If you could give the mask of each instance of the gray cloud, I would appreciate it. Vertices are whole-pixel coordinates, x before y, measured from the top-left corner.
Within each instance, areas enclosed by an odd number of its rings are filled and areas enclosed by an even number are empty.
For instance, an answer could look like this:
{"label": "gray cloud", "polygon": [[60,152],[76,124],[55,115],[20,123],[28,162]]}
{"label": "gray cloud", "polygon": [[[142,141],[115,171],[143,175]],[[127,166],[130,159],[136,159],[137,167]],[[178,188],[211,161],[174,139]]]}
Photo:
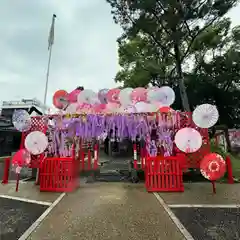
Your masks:
{"label": "gray cloud", "polygon": [[[47,42],[52,14],[57,14],[55,33],[55,43],[53,47],[53,52],[51,69],[49,82],[48,103],[50,106],[52,96],[55,91],[59,89],[65,89],[70,92],[75,86],[82,85],[97,91],[99,88],[116,86],[113,79],[119,68],[117,57],[117,49],[116,38],[121,35],[121,30],[119,26],[115,25],[112,19],[110,6],[103,0],[70,0],[66,1],[52,0],[42,0],[38,1],[22,0],[2,0],[0,3],[0,94],[0,100],[10,100],[18,98],[29,98],[36,97],[40,100],[43,100],[44,88],[46,76],[47,58],[48,60]],[[233,25],[239,24],[238,15],[240,11],[239,5],[228,14],[233,20]]]}
{"label": "gray cloud", "polygon": [[4,0],[0,2],[0,51],[1,55],[0,60],[0,100],[8,100],[26,97],[36,97],[41,100],[43,100],[48,54],[47,47],[47,43],[52,14],[55,13],[57,17],[55,28],[55,42],[53,48],[53,52],[51,69],[49,81],[48,104],[51,104],[51,98],[54,92],[59,89],[65,89],[70,92],[75,86],[82,85],[97,91],[99,88],[116,86],[113,79],[119,68],[117,61],[117,48],[116,39],[121,33],[120,27],[114,24],[110,12],[110,8],[104,0],[69,0],[61,3],[56,0],[46,0],[36,1],[22,0],[21,3],[16,0]]}

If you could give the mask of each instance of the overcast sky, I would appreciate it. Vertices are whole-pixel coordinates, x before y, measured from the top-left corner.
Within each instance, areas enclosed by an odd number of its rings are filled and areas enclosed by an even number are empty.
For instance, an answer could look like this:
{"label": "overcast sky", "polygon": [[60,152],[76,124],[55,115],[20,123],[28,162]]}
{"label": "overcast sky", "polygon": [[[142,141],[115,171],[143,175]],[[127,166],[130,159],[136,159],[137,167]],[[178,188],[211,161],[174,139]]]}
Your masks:
{"label": "overcast sky", "polygon": [[[65,1],[53,0],[0,0],[0,7],[0,101],[5,100],[14,100],[24,98],[31,98],[35,97],[43,101],[48,56],[47,43],[52,14],[55,13],[57,16],[55,28],[55,42],[53,48],[52,62],[50,71],[48,96],[47,103],[51,106],[52,96],[57,89],[63,89],[70,91],[77,86],[82,85],[86,88],[92,89],[96,91],[102,88],[110,88],[116,86],[113,79],[119,68],[118,63],[116,39],[121,33],[121,28],[113,23],[110,6],[103,0],[69,0]],[[229,14],[232,19],[234,25],[240,24],[239,16],[240,10],[240,5],[234,9]]]}

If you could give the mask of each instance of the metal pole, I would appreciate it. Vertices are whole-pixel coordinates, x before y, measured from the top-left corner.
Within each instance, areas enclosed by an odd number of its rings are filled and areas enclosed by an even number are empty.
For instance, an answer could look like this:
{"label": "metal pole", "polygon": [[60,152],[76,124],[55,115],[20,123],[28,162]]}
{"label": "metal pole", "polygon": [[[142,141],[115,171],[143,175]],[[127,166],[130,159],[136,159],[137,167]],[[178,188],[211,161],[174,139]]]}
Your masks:
{"label": "metal pole", "polygon": [[45,87],[44,100],[44,106],[46,106],[46,102],[48,87],[49,78],[49,74],[51,62],[52,49],[52,45],[50,45],[49,52],[48,64],[47,68],[46,81]]}

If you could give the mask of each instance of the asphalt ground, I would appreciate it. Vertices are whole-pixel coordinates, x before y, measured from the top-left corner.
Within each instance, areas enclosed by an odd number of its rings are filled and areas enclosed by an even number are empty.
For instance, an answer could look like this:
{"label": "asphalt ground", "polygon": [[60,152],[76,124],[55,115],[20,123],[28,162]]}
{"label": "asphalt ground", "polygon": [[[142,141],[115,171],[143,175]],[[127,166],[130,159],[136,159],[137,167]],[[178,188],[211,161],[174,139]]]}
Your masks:
{"label": "asphalt ground", "polygon": [[21,201],[13,200],[12,199],[0,198],[0,240],[17,240],[39,217],[48,207],[48,206],[37,204],[29,203]]}
{"label": "asphalt ground", "polygon": [[240,208],[186,208],[180,207],[182,208],[173,208],[171,209],[184,226],[192,236],[196,240],[240,240]]}

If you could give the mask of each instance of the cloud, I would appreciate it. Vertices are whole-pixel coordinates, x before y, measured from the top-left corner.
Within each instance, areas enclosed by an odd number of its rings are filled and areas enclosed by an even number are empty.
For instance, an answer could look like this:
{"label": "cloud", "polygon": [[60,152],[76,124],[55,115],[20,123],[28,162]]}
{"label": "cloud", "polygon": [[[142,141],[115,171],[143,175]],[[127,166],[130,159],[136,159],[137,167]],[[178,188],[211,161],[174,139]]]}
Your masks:
{"label": "cloud", "polygon": [[[113,80],[116,73],[119,69],[117,53],[117,45],[116,41],[117,37],[121,35],[121,28],[113,22],[110,7],[105,0],[70,0],[66,1],[52,0],[41,0],[37,1],[21,0],[2,0],[0,3],[0,14],[1,18],[0,25],[0,100],[12,100],[24,98],[31,98],[35,97],[42,101],[43,100],[46,76],[46,71],[48,58],[47,43],[52,14],[55,13],[57,17],[55,31],[55,37],[49,81],[49,87],[47,103],[51,106],[51,99],[54,92],[59,89],[64,89],[70,91],[77,86],[81,85],[96,91],[102,88],[108,88],[116,86]],[[228,14],[233,20],[233,25],[239,24],[238,15],[240,7],[238,6]]]}
{"label": "cloud", "polygon": [[59,89],[64,89],[70,91],[77,86],[81,85],[96,91],[102,88],[115,86],[113,79],[119,68],[118,63],[116,38],[121,35],[121,30],[119,26],[115,25],[112,19],[110,6],[104,0],[70,0],[66,1],[50,0],[33,1],[25,0],[20,1],[14,0],[8,1],[4,0],[0,2],[0,14],[1,18],[0,27],[0,50],[1,54],[0,61],[0,100],[8,100],[37,97],[39,100],[43,100],[46,76],[46,71],[48,58],[47,43],[52,14],[55,13],[57,16],[55,28],[55,42],[53,46],[52,60],[50,71],[48,97],[47,102],[51,106],[51,98],[54,92]]}

